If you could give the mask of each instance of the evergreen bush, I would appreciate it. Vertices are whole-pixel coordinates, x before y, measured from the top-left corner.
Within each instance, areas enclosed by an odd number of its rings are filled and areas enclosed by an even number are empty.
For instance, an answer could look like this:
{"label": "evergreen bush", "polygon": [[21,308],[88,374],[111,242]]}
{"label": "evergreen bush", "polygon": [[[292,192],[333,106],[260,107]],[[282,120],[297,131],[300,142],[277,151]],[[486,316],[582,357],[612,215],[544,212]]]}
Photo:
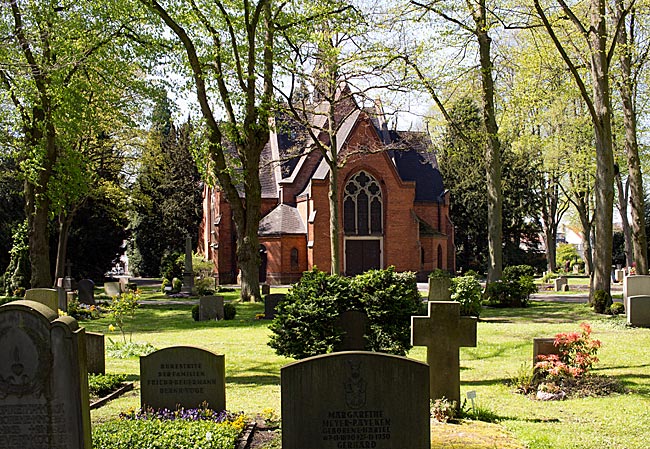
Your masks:
{"label": "evergreen bush", "polygon": [[592,301],[592,306],[595,312],[601,314],[606,314],[610,313],[610,307],[612,304],[612,300],[611,296],[607,291],[603,290],[595,290]]}
{"label": "evergreen bush", "polygon": [[610,313],[613,315],[617,315],[625,313],[625,308],[623,304],[621,303],[615,302],[617,303],[613,303],[610,307]]}
{"label": "evergreen bush", "polygon": [[194,321],[199,321],[200,315],[200,306],[198,305],[194,305],[191,310],[191,314]]}
{"label": "evergreen bush", "polygon": [[224,306],[224,319],[227,320],[232,320],[235,318],[236,314],[236,308],[234,304],[230,303],[225,303]]}
{"label": "evergreen bush", "polygon": [[527,307],[530,295],[538,290],[533,280],[534,271],[533,268],[527,265],[519,265],[504,268],[501,281],[494,282],[487,285],[484,294],[484,298],[490,306],[497,307]]}
{"label": "evergreen bush", "polygon": [[482,289],[480,283],[474,276],[467,275],[465,276],[457,277],[451,279],[451,300],[460,302],[460,314],[463,316],[480,316],[482,297]]}
{"label": "evergreen bush", "polygon": [[352,279],[340,276],[327,274],[316,269],[304,273],[302,279],[289,290],[285,300],[278,305],[275,319],[270,328],[273,333],[269,344],[278,354],[299,359],[330,352],[341,340],[342,332],[336,325],[339,314],[350,309],[364,311],[368,317],[368,326],[366,338],[366,349],[403,355],[410,349],[410,316],[419,312],[421,301],[414,273],[396,273],[393,267],[384,270],[371,270]]}

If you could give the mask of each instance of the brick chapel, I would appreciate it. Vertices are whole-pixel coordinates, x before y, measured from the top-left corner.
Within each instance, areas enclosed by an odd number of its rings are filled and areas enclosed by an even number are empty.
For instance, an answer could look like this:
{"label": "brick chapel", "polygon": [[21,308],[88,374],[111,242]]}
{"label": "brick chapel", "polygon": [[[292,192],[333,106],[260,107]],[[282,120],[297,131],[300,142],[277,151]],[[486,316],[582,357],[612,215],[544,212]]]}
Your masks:
{"label": "brick chapel", "polygon": [[[341,125],[336,133],[340,167],[338,175],[340,247],[342,270],[347,275],[354,275],[370,269],[394,266],[397,271],[414,271],[421,280],[436,268],[455,271],[454,228],[449,216],[450,193],[445,189],[428,136],[424,133],[389,130],[380,103],[371,108],[360,108],[350,96],[349,102],[341,102]],[[324,271],[330,271],[330,245],[328,187],[329,167],[319,150],[297,122],[287,119],[277,119],[262,155],[260,174],[262,186],[262,208],[259,229],[261,264],[259,281],[274,284],[286,284],[298,281],[302,273],[315,267]],[[215,264],[219,284],[236,283],[238,270],[235,252],[235,229],[230,208],[219,188],[204,186],[203,221],[200,227],[199,252]],[[314,128],[323,130],[323,116],[314,115]],[[327,134],[322,132],[318,138],[327,139]]]}

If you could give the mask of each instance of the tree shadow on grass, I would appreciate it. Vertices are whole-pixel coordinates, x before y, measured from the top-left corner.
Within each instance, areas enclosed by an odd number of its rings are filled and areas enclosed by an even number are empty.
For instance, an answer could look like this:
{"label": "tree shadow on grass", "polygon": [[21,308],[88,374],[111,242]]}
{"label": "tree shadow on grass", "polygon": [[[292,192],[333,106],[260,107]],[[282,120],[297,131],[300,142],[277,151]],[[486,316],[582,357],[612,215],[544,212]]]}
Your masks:
{"label": "tree shadow on grass", "polygon": [[259,386],[264,385],[280,385],[280,376],[268,374],[268,375],[261,374],[259,375],[246,375],[226,376],[226,383],[229,383],[241,385],[255,385]]}
{"label": "tree shadow on grass", "polygon": [[593,313],[587,305],[581,304],[561,302],[531,302],[528,307],[522,308],[494,308],[492,307],[484,308],[481,321],[488,324],[513,323],[550,323],[575,322],[589,319],[593,319]]}

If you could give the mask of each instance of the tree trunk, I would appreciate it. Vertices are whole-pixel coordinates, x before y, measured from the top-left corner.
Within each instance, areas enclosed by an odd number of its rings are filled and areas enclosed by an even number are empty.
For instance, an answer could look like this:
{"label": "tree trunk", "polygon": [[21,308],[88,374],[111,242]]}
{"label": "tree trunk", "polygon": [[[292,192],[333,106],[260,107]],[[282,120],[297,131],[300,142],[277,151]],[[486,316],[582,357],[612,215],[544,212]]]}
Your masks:
{"label": "tree trunk", "polygon": [[557,176],[553,173],[548,173],[548,176],[544,176],[541,182],[542,200],[542,225],[544,233],[544,240],[546,248],[547,268],[549,272],[555,272],[557,268],[556,263],[556,252],[557,230],[560,221],[563,215],[566,210],[566,206],[560,206],[560,190]]}
{"label": "tree trunk", "polygon": [[[626,26],[622,26],[619,31],[618,42],[621,47],[620,65],[622,78],[619,88],[623,112],[623,119],[625,131],[625,151],[627,159],[628,171],[629,196],[631,209],[631,215],[632,247],[627,246],[627,234],[626,237],[626,248],[633,248],[633,255],[637,274],[648,275],[647,237],[645,227],[643,179],[640,162],[637,135],[637,117],[633,91],[634,78],[632,74],[632,64],[633,36],[628,35]],[[622,0],[617,0],[617,20],[624,20]]]}
{"label": "tree trunk", "polygon": [[494,104],[494,83],[492,74],[491,47],[491,39],[487,33],[488,29],[486,19],[485,4],[481,1],[481,19],[475,18],[479,48],[482,85],[483,119],[487,135],[485,153],[488,214],[488,271],[487,282],[494,282],[500,279],[502,274],[503,252],[502,207],[503,203],[501,181],[501,153]]}
{"label": "tree trunk", "polygon": [[49,234],[48,230],[49,216],[49,208],[50,202],[45,195],[37,195],[36,190],[33,185],[26,183],[25,194],[28,223],[29,249],[29,257],[31,268],[31,279],[30,284],[32,288],[51,288],[52,282],[49,254]]}
{"label": "tree trunk", "polygon": [[76,208],[72,211],[67,213],[66,215],[60,214],[59,219],[59,229],[58,236],[57,253],[54,278],[54,285],[56,285],[56,281],[61,278],[65,277],[65,264],[67,256],[67,249],[69,233],[74,217]]}
{"label": "tree trunk", "polygon": [[620,171],[615,177],[618,193],[618,207],[622,222],[625,245],[625,258],[626,266],[631,266],[634,259],[631,232],[629,222],[627,215],[627,198],[626,191],[621,178]]}

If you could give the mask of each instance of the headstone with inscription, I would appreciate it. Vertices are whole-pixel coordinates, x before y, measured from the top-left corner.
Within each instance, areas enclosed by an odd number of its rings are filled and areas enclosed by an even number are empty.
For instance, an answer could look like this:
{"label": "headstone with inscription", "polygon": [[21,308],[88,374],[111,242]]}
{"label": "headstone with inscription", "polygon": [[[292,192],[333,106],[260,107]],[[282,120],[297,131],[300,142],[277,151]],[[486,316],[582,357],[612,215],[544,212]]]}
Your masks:
{"label": "headstone with inscription", "polygon": [[25,300],[34,301],[42,304],[48,307],[53,311],[57,312],[59,305],[59,293],[57,289],[43,288],[33,288],[35,289],[30,289],[25,292]]}
{"label": "headstone with inscription", "polygon": [[559,355],[559,348],[554,345],[555,338],[533,338],[533,366],[540,361],[538,358],[539,355]]}
{"label": "headstone with inscription", "polygon": [[264,298],[264,319],[275,319],[277,307],[279,303],[283,301],[286,297],[286,294],[275,293],[273,294],[267,294]]}
{"label": "headstone with inscription", "polygon": [[150,406],[155,409],[197,408],[205,403],[214,410],[225,410],[226,405],[225,392],[225,357],[200,348],[184,346],[177,346],[159,350],[140,359],[141,401],[142,407]]}
{"label": "headstone with inscription", "polygon": [[429,284],[428,301],[451,301],[451,294],[450,290],[451,286],[451,282],[450,278],[446,277],[434,277],[429,279]]}
{"label": "headstone with inscription", "polygon": [[59,317],[56,312],[40,303],[28,300],[11,302],[0,307],[0,449],[91,449],[91,433],[85,348],[84,329],[79,327],[77,321],[68,316]]}
{"label": "headstone with inscription", "polygon": [[87,332],[85,336],[86,344],[87,368],[88,373],[97,374],[105,374],[105,338],[103,334]]}
{"label": "headstone with inscription", "polygon": [[224,319],[224,296],[201,296],[199,300],[199,321],[220,320]]}
{"label": "headstone with inscription", "polygon": [[351,448],[401,449],[430,449],[430,417],[428,394],[428,368],[426,364],[402,357],[372,352],[339,352],[309,358],[283,367],[281,371],[282,449],[328,449]]}
{"label": "headstone with inscription", "polygon": [[431,400],[446,398],[451,401],[455,401],[460,408],[460,368],[459,351],[460,347],[475,347],[477,343],[477,318],[460,316],[460,303],[453,301],[429,301],[428,306],[428,316],[411,316],[411,343],[415,346],[427,346],[427,361],[430,367],[430,396]]}
{"label": "headstone with inscription", "polygon": [[79,302],[84,304],[91,305],[95,305],[94,292],[94,282],[89,279],[83,279],[78,282],[78,298]]}
{"label": "headstone with inscription", "polygon": [[333,349],[336,351],[364,351],[366,343],[365,339],[367,320],[367,315],[365,312],[356,310],[349,310],[341,313],[336,322],[336,327],[340,329],[343,333],[341,342]]}

